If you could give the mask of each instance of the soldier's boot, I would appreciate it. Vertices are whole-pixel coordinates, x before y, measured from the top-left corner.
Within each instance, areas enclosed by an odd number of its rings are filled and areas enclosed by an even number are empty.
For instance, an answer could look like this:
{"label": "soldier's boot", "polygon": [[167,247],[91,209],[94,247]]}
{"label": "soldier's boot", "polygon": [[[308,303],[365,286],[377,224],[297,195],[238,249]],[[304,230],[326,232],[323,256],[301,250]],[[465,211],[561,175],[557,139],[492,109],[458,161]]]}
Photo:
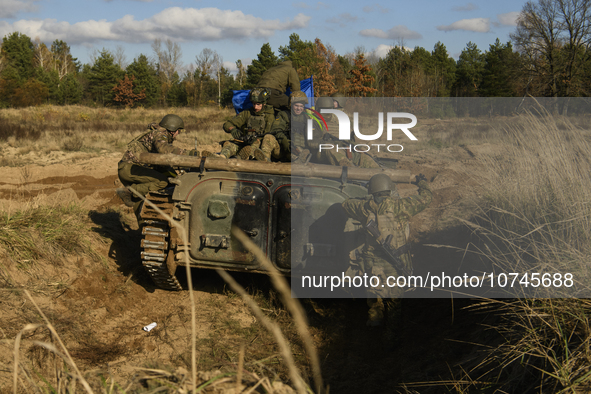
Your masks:
{"label": "soldier's boot", "polygon": [[368,306],[370,306],[368,313],[368,319],[366,323],[367,327],[376,327],[382,324],[384,317],[385,308],[381,298],[375,298],[373,299],[367,299]]}
{"label": "soldier's boot", "polygon": [[123,201],[125,205],[129,207],[133,207],[134,206],[134,202],[132,200],[132,193],[126,188],[119,188],[115,190],[120,199]]}
{"label": "soldier's boot", "polygon": [[243,160],[249,160],[252,156],[253,158],[255,148],[254,147],[249,145],[243,148],[238,152],[238,156]]}
{"label": "soldier's boot", "polygon": [[257,161],[269,162],[271,161],[271,157],[270,154],[266,154],[262,149],[256,148],[254,150],[254,156]]}

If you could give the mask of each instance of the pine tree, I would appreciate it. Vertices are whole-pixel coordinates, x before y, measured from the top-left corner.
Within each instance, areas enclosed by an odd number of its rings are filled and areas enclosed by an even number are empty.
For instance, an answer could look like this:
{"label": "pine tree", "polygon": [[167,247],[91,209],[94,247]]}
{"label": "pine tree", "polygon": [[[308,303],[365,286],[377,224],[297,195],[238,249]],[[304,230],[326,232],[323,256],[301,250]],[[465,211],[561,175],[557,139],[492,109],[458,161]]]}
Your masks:
{"label": "pine tree", "polygon": [[278,60],[277,56],[273,52],[269,43],[265,43],[261,48],[261,52],[257,55],[257,59],[253,59],[252,64],[248,66],[246,72],[247,76],[246,81],[246,88],[251,88],[255,87],[264,72],[268,69],[277,65],[278,64]]}
{"label": "pine tree", "polygon": [[115,94],[112,89],[117,85],[119,80],[123,77],[124,72],[120,68],[114,61],[114,58],[108,50],[104,49],[98,53],[99,54],[94,63],[90,68],[87,76],[89,85],[88,90],[90,93],[93,100],[103,105],[111,103]]}
{"label": "pine tree", "polygon": [[137,101],[137,104],[149,107],[156,105],[160,94],[160,85],[157,72],[155,66],[151,64],[146,55],[141,54],[128,65],[126,69],[127,74],[135,77],[133,91],[134,94],[139,94],[142,90],[146,97]]}
{"label": "pine tree", "polygon": [[474,43],[469,42],[466,47],[461,53],[457,62],[456,75],[456,81],[454,85],[454,95],[464,97],[473,97],[478,96],[481,83],[483,79],[484,63],[484,56]]}

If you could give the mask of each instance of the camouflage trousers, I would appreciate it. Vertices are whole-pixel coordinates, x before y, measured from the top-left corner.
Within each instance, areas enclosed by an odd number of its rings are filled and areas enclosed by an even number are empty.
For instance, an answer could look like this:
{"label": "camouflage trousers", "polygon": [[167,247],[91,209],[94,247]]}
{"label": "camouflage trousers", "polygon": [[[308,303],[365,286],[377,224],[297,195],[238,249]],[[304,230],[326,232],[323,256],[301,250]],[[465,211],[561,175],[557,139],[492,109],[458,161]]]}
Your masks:
{"label": "camouflage trousers", "polygon": [[[369,288],[367,292],[368,318],[365,324],[369,327],[383,326],[382,339],[384,346],[389,347],[395,346],[399,341],[402,328],[402,298],[404,293],[404,289],[397,287],[390,287],[386,285],[382,288],[381,285],[375,288]],[[394,267],[386,261],[380,258],[370,255],[364,254],[357,261],[357,265],[352,265],[345,273],[346,276],[362,276],[366,273],[369,277],[376,276],[380,279],[380,284],[385,284],[388,277],[397,277],[398,273]]]}
{"label": "camouflage trousers", "polygon": [[123,185],[131,187],[144,197],[149,192],[159,190],[165,188],[168,184],[168,178],[174,174],[167,172],[172,170],[172,168],[164,168],[154,169],[130,163],[123,162],[119,162],[118,167],[118,176]]}
{"label": "camouflage trousers", "polygon": [[247,160],[254,157],[254,150],[259,148],[261,142],[259,138],[252,143],[248,145],[244,144],[238,144],[231,141],[226,141],[223,145],[220,154],[228,158],[235,156],[237,156],[244,160]]}
{"label": "camouflage trousers", "polygon": [[283,160],[286,153],[283,152],[279,143],[275,137],[270,134],[266,134],[263,139],[260,148],[263,153],[267,159],[267,161],[279,161]]}
{"label": "camouflage trousers", "polygon": [[380,166],[376,163],[372,157],[365,153],[353,152],[350,154],[351,158],[347,157],[347,151],[340,150],[338,151],[336,149],[324,150],[320,153],[320,160],[322,164],[326,164],[338,166],[353,166],[363,168],[379,168]]}

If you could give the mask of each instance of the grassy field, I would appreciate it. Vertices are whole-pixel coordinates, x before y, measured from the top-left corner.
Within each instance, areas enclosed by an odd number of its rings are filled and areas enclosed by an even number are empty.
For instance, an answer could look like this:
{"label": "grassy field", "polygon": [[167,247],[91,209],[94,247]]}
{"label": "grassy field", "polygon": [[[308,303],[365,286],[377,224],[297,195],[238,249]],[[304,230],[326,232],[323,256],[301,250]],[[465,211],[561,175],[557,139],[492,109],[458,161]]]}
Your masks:
{"label": "grassy field", "polygon": [[[318,323],[305,328],[293,318],[293,306],[285,306],[280,290],[258,290],[256,286],[247,291],[263,312],[258,324],[244,327],[223,312],[233,302],[246,311],[249,300],[239,298],[240,289],[225,290],[222,298],[209,298],[207,309],[212,311],[210,333],[179,352],[177,363],[164,364],[149,360],[130,380],[119,380],[104,369],[78,369],[78,361],[61,342],[59,329],[66,329],[67,323],[43,315],[44,307],[32,306],[34,297],[48,293],[51,300],[72,284],[45,280],[31,268],[43,263],[58,266],[74,256],[82,256],[102,267],[109,264],[104,248],[120,239],[124,244],[138,240],[120,229],[129,227],[129,217],[118,208],[101,214],[115,220],[106,227],[116,235],[97,232],[89,218],[98,214],[71,207],[37,207],[22,211],[0,213],[0,286],[7,297],[6,305],[28,304],[31,321],[16,330],[0,326],[3,344],[13,352],[10,373],[15,372],[11,393],[157,393],[186,393],[199,386],[201,392],[249,392],[282,392],[276,380],[287,381],[300,392],[320,390],[315,385],[313,352],[303,339],[309,330],[326,356],[336,333]],[[570,118],[526,113],[516,118],[420,120],[416,128],[420,142],[408,148],[408,165],[438,167],[445,163],[458,172],[464,162],[452,162],[461,153],[475,164],[461,176],[477,184],[469,200],[470,212],[463,212],[463,226],[478,237],[468,249],[500,272],[570,272],[581,289],[589,289],[591,252],[591,134],[586,117]],[[587,299],[551,298],[542,291],[533,299],[478,300],[469,304],[474,314],[495,314],[495,342],[489,342],[483,335],[477,363],[466,362],[448,367],[453,380],[435,375],[420,388],[395,387],[401,393],[438,393],[444,386],[449,393],[579,393],[591,391],[591,303]],[[177,143],[186,147],[213,145],[226,137],[220,125],[234,115],[233,111],[214,108],[161,110],[116,110],[72,106],[0,110],[0,139],[4,144],[3,151],[17,149],[16,158],[2,155],[1,166],[22,166],[18,158],[32,152],[47,154],[54,151],[79,152],[89,156],[123,151],[128,141],[169,112],[182,116],[187,132],[180,135]],[[304,305],[307,312],[341,324],[336,315],[339,307],[307,300]],[[449,174],[433,177],[436,197],[458,185],[436,183]],[[194,320],[200,308],[192,299],[189,310],[184,312],[187,324]],[[117,294],[129,292],[128,279],[114,290]],[[190,346],[211,349],[208,353],[190,352]],[[439,201],[438,214],[447,209],[448,201]],[[277,333],[280,328],[287,341],[287,350]],[[14,272],[23,272],[27,282],[14,277]],[[411,362],[416,354],[400,354]],[[219,374],[220,359],[228,360]],[[23,169],[23,184],[31,176]],[[25,339],[30,338],[25,351],[20,348]],[[185,336],[198,338],[194,330]],[[276,323],[262,322],[268,317]]]}

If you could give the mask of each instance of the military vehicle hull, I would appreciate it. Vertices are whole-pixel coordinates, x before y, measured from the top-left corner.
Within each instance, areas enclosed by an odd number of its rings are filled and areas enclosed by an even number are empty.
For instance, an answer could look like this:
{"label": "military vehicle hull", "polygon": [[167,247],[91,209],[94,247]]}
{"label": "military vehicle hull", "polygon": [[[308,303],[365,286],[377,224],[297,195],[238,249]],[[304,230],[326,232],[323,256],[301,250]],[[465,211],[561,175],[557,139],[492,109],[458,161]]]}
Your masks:
{"label": "military vehicle hull", "polygon": [[255,272],[265,271],[258,261],[231,234],[232,226],[238,227],[262,250],[276,268],[287,276],[291,274],[292,261],[305,263],[320,259],[326,264],[336,263],[346,257],[346,246],[339,247],[339,242],[345,242],[342,236],[346,220],[340,221],[339,229],[333,228],[334,221],[327,221],[323,229],[322,218],[347,198],[367,196],[367,190],[363,185],[326,179],[251,173],[240,173],[225,171],[208,171],[203,173],[188,172],[175,179],[175,185],[163,191],[150,193],[139,214],[142,237],[142,263],[158,287],[171,290],[183,289],[175,276],[176,267],[188,262],[191,267],[210,268]]}

